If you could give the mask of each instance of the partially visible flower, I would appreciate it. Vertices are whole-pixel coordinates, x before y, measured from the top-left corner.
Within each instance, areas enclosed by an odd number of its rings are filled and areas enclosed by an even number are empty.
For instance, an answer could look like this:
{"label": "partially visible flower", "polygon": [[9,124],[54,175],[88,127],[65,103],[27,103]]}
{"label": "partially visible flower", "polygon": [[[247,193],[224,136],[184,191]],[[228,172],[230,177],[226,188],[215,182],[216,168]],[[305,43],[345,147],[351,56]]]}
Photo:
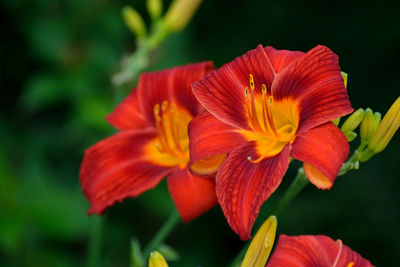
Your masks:
{"label": "partially visible flower", "polygon": [[[189,127],[191,170],[199,175],[212,175],[218,170],[216,178],[216,188],[218,200],[232,229],[239,234],[241,239],[249,239],[251,229],[261,205],[278,187],[288,167],[290,157],[304,162],[304,170],[311,183],[321,189],[331,188],[338,173],[349,152],[349,145],[343,133],[331,121],[354,111],[351,107],[338,62],[338,56],[326,47],[318,46],[306,53],[276,49],[259,45],[257,48],[214,71],[201,80],[192,84],[194,95],[209,113],[201,114],[190,123]],[[217,155],[228,156],[221,166],[214,164],[212,168],[203,168],[203,160]]]}
{"label": "partially visible flower", "polygon": [[262,225],[253,239],[247,251],[244,259],[240,267],[264,267],[266,263],[271,251],[274,244],[277,226],[277,220],[275,216],[270,216]]}
{"label": "partially visible flower", "polygon": [[168,265],[164,258],[159,252],[155,251],[155,252],[150,253],[149,262],[149,267],[168,267]]}
{"label": "partially visible flower", "polygon": [[214,67],[210,61],[151,73],[144,73],[140,76],[137,89],[124,99],[107,118],[110,123],[121,131],[101,141],[86,150],[82,163],[80,173],[80,181],[84,193],[91,204],[89,214],[94,213],[101,214],[109,206],[128,197],[135,197],[156,186],[164,177],[169,176],[167,180],[168,188],[172,198],[183,220],[188,221],[200,215],[212,207],[217,203],[214,180],[202,178],[192,175],[187,168],[189,161],[189,141],[187,133],[187,128],[189,121],[204,110],[193,95],[190,87],[191,83],[200,79]]}
{"label": "partially visible flower", "polygon": [[343,267],[373,267],[373,265],[359,254],[347,246],[343,244],[341,240],[337,240],[336,242],[327,236],[319,235],[314,236],[312,235],[290,236],[284,235],[280,235],[278,243],[266,267],[318,267],[322,266]]}

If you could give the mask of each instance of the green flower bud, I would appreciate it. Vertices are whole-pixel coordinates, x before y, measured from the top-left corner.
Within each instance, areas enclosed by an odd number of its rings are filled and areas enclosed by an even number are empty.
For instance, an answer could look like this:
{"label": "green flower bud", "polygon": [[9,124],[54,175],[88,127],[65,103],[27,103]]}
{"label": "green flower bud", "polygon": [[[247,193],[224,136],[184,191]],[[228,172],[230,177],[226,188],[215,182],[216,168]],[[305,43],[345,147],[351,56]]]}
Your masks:
{"label": "green flower bud", "polygon": [[357,133],[356,133],[352,131],[350,132],[346,132],[345,135],[348,141],[348,142],[352,142],[357,136]]}
{"label": "green flower bud", "polygon": [[165,16],[164,21],[168,29],[172,32],[177,32],[182,30],[189,22],[202,1],[203,0],[174,0],[171,4]]}
{"label": "green flower bud", "polygon": [[346,134],[348,132],[350,132],[356,129],[363,119],[364,114],[364,110],[361,108],[352,113],[343,124],[341,128],[342,132]]}
{"label": "green flower bud", "polygon": [[339,125],[341,117],[340,119],[340,117],[336,119],[331,122],[337,126]]}
{"label": "green flower bud", "polygon": [[347,86],[348,74],[342,71],[341,74],[344,81],[345,88],[347,88]]}
{"label": "green flower bud", "polygon": [[400,98],[399,96],[393,104],[385,115],[368,144],[368,149],[376,154],[382,151],[388,144],[400,126]]}
{"label": "green flower bud", "polygon": [[146,36],[146,27],[144,22],[140,14],[133,8],[129,6],[127,6],[122,9],[122,15],[125,23],[129,30],[133,33],[139,38]]}
{"label": "green flower bud", "polygon": [[161,16],[162,10],[162,0],[147,0],[147,8],[150,15],[153,20],[157,19]]}

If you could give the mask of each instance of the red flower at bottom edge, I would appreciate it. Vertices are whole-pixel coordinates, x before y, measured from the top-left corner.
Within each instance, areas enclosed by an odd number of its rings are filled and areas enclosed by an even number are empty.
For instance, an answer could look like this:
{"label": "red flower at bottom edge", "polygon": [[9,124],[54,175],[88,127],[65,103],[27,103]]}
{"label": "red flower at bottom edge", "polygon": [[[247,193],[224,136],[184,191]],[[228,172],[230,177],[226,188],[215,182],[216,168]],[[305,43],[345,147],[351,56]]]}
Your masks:
{"label": "red flower at bottom edge", "polygon": [[294,236],[280,235],[278,243],[273,253],[268,262],[267,267],[318,267],[322,266],[331,267],[374,267],[368,260],[362,258],[360,254],[343,244],[341,240],[334,241],[330,238],[326,236],[320,235],[315,236],[311,235]]}
{"label": "red flower at bottom edge", "polygon": [[193,96],[191,89],[191,83],[200,79],[213,68],[212,62],[204,62],[151,73],[144,73],[140,76],[137,89],[124,99],[107,118],[110,124],[121,131],[99,142],[86,150],[80,170],[80,180],[83,191],[91,204],[89,214],[95,213],[100,214],[109,206],[128,197],[136,197],[142,193],[156,186],[165,176],[170,175],[167,181],[170,194],[183,220],[188,221],[198,216],[217,204],[215,192],[215,180],[202,178],[193,175],[188,171],[189,155],[187,128],[189,121],[204,110]]}

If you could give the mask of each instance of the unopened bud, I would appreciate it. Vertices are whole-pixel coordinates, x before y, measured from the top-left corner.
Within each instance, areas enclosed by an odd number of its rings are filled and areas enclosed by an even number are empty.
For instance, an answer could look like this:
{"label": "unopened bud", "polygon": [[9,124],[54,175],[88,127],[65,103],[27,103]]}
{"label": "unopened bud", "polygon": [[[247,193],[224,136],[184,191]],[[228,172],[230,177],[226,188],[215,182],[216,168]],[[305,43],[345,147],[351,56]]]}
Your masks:
{"label": "unopened bud", "polygon": [[138,38],[144,37],[146,34],[146,27],[144,22],[140,14],[133,8],[129,6],[125,6],[122,10],[122,15],[125,23],[129,30],[135,34]]}
{"label": "unopened bud", "polygon": [[361,141],[363,144],[368,142],[371,137],[374,133],[376,129],[374,126],[374,116],[373,111],[369,108],[367,108],[364,113],[364,117],[361,123],[360,128],[360,133]]}
{"label": "unopened bud", "polygon": [[356,133],[352,131],[350,132],[346,132],[345,135],[348,142],[352,142],[357,136],[357,133]]}
{"label": "unopened bud", "polygon": [[346,134],[348,132],[350,132],[356,129],[361,122],[363,118],[364,114],[364,110],[361,108],[357,110],[350,115],[343,124],[341,128],[342,132]]}
{"label": "unopened bud", "polygon": [[388,144],[400,126],[400,98],[399,96],[393,104],[385,115],[374,134],[371,138],[368,144],[368,147],[372,152],[377,153],[381,152]]}
{"label": "unopened bud", "polygon": [[247,251],[244,259],[240,267],[261,267],[265,266],[273,246],[275,238],[277,226],[277,220],[275,216],[270,216],[263,224],[259,229],[257,233],[253,239]]}
{"label": "unopened bud", "polygon": [[340,117],[336,119],[331,122],[337,126],[339,125],[341,117],[340,119]]}
{"label": "unopened bud", "polygon": [[202,1],[203,0],[174,0],[170,6],[165,16],[165,20],[164,21],[168,29],[173,32],[177,32],[182,30],[189,22]]}
{"label": "unopened bud", "polygon": [[344,81],[345,88],[347,88],[347,86],[348,74],[342,71],[341,74]]}
{"label": "unopened bud", "polygon": [[162,10],[162,0],[147,0],[147,8],[150,15],[153,20],[156,19],[157,19],[161,16]]}
{"label": "unopened bud", "polygon": [[155,251],[155,252],[150,253],[149,262],[149,267],[168,267],[168,265],[164,258],[159,252]]}

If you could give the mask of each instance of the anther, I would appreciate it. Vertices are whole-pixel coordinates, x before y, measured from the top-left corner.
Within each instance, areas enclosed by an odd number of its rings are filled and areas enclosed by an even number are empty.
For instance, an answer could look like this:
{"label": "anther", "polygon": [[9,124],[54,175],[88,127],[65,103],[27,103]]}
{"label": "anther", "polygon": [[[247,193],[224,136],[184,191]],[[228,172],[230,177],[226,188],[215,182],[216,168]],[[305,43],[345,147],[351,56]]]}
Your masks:
{"label": "anther", "polygon": [[255,87],[254,79],[252,74],[249,74],[250,86],[253,91]]}
{"label": "anther", "polygon": [[262,91],[263,95],[265,95],[267,91],[265,84],[262,84]]}

